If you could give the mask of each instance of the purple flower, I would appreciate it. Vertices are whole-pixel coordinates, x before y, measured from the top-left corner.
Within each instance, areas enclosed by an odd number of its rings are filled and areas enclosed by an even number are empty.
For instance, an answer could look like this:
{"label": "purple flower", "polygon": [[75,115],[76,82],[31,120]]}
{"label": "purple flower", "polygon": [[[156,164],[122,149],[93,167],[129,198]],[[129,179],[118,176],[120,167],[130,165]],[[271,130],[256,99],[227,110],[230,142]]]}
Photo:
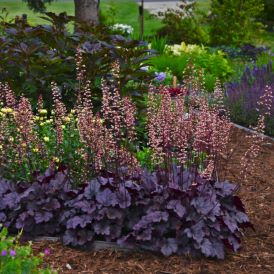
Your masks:
{"label": "purple flower", "polygon": [[10,256],[14,257],[15,255],[16,257],[16,251],[14,250],[10,250]]}
{"label": "purple flower", "polygon": [[47,247],[44,251],[45,256],[49,256],[50,255],[50,251]]}
{"label": "purple flower", "polygon": [[146,73],[149,69],[149,66],[145,66],[140,68],[142,71],[146,71]]}
{"label": "purple flower", "polygon": [[155,72],[155,77],[156,75],[155,80],[159,82],[163,82],[164,81],[166,77],[166,73],[165,72],[161,72],[159,73]]}
{"label": "purple flower", "polygon": [[6,250],[2,250],[1,255],[2,256],[7,256],[7,251]]}

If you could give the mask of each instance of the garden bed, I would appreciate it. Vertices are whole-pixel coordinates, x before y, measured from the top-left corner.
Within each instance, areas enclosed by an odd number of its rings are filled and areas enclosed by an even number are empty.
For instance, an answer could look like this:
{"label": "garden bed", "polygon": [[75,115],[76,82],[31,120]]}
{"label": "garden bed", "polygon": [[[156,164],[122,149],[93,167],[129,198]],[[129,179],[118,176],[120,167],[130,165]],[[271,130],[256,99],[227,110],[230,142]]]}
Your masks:
{"label": "garden bed", "polygon": [[[33,246],[36,252],[42,251],[46,248],[50,248],[50,255],[45,257],[45,263],[60,271],[60,273],[156,273],[160,274],[177,273],[245,273],[251,272],[256,273],[273,273],[274,263],[274,257],[273,253],[274,243],[274,230],[273,219],[274,211],[272,202],[274,198],[272,188],[274,181],[274,140],[266,137],[262,145],[262,149],[256,163],[255,175],[245,184],[241,185],[240,191],[240,195],[245,205],[250,218],[254,225],[256,231],[248,230],[245,234],[243,246],[242,250],[235,254],[229,253],[224,261],[219,261],[202,258],[196,258],[177,256],[172,256],[168,258],[147,252],[127,252],[108,250],[87,252],[69,248],[64,246],[59,242],[54,242],[45,241],[33,243]],[[236,182],[240,182],[240,160],[249,145],[245,138],[247,130],[236,126],[233,130],[232,138],[230,143],[235,152],[225,167],[227,175],[226,177]]]}

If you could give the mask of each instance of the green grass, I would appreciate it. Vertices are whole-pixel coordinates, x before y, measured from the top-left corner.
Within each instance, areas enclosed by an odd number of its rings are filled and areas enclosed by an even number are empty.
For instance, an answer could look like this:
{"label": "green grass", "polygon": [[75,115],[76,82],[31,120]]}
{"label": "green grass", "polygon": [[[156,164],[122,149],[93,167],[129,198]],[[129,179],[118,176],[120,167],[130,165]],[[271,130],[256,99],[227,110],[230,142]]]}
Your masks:
{"label": "green grass", "polygon": [[[134,29],[134,36],[138,36],[139,32],[138,5],[134,0],[101,0],[101,11],[103,15],[109,23],[122,23],[131,25]],[[20,0],[10,0],[8,1],[0,0],[0,10],[5,7],[9,12],[9,19],[13,19],[17,15],[21,15],[24,13],[28,15],[29,23],[34,24],[42,24],[47,22],[40,18],[41,14],[30,11],[25,3]],[[66,11],[70,15],[74,15],[74,5],[73,0],[59,0],[48,6],[48,10],[56,13],[60,13]],[[146,10],[145,15],[145,36],[150,36],[155,34],[156,30],[161,27],[161,21],[153,16],[151,16]],[[255,41],[257,45],[263,45],[270,46],[274,52],[274,34],[267,32],[260,32]],[[202,12],[206,14],[210,7],[210,0],[198,0],[198,9]]]}
{"label": "green grass", "polygon": [[[138,35],[139,31],[138,4],[133,0],[101,0],[101,4],[100,8],[103,15],[109,23],[121,23],[131,25],[135,31],[135,35]],[[34,25],[46,23],[47,22],[40,18],[41,14],[30,11],[25,3],[20,0],[12,0],[6,1],[0,0],[0,10],[5,7],[9,13],[8,19],[14,19],[16,15],[27,14],[29,23]],[[74,15],[74,4],[72,0],[59,0],[47,6],[48,11],[59,13],[66,11],[70,15]],[[161,26],[161,21],[158,19],[152,16],[146,11],[145,14],[145,34],[146,36],[154,34],[157,29]]]}

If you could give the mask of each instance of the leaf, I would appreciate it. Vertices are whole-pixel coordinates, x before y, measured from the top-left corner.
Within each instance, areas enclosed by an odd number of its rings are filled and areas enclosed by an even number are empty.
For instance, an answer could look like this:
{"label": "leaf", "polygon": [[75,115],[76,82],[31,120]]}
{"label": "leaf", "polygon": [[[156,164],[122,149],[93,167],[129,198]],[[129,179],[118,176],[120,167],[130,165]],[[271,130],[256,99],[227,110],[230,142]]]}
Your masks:
{"label": "leaf", "polygon": [[232,218],[227,212],[223,217],[223,220],[226,225],[233,234],[236,230],[238,230],[238,227],[236,219]]}
{"label": "leaf", "polygon": [[178,249],[177,240],[174,238],[168,238],[165,242],[165,244],[161,247],[161,251],[163,255],[168,256],[169,256],[174,253],[176,253]]}
{"label": "leaf", "polygon": [[6,221],[7,217],[3,212],[0,212],[0,223],[4,223]]}
{"label": "leaf", "polygon": [[84,191],[84,195],[87,199],[91,199],[96,196],[99,192],[100,188],[100,183],[96,180],[92,180],[85,189]]}
{"label": "leaf", "polygon": [[68,220],[66,226],[69,229],[76,229],[79,225],[79,227],[84,228],[93,221],[92,220],[88,215],[82,215],[80,216],[76,216]]}
{"label": "leaf", "polygon": [[153,229],[149,228],[144,230],[140,233],[138,233],[138,235],[136,237],[137,240],[143,241],[147,241],[151,240],[152,236],[152,230]]}
{"label": "leaf", "polygon": [[116,193],[117,200],[120,207],[120,208],[124,208],[122,209],[129,207],[131,204],[131,197],[129,193],[125,187],[120,186],[118,191]]}
{"label": "leaf", "polygon": [[3,200],[3,204],[7,206],[11,209],[16,208],[17,206],[17,204],[20,200],[19,195],[15,192],[10,192],[12,193],[5,194],[2,200]]}
{"label": "leaf", "polygon": [[236,188],[236,185],[234,185],[228,182],[229,181],[225,181],[223,182],[217,182],[216,181],[215,186],[220,194],[224,197],[225,196],[231,195]]}
{"label": "leaf", "polygon": [[118,203],[116,195],[109,189],[105,189],[104,191],[100,192],[96,195],[96,198],[97,202],[105,206],[114,206]]}
{"label": "leaf", "polygon": [[108,224],[102,223],[98,223],[94,225],[94,230],[97,234],[104,235],[110,235],[110,226]]}
{"label": "leaf", "polygon": [[53,214],[50,212],[45,211],[43,212],[37,212],[34,217],[35,220],[37,224],[44,222],[47,222],[53,218]]}
{"label": "leaf", "polygon": [[171,209],[181,218],[185,215],[186,211],[186,209],[181,203],[179,200],[171,200],[167,205],[167,209]]}

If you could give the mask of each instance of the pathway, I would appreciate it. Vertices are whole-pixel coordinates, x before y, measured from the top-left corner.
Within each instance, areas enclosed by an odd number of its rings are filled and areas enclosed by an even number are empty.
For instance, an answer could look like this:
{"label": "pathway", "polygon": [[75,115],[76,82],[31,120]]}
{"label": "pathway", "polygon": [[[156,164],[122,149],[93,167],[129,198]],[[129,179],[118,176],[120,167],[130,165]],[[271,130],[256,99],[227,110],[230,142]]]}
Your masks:
{"label": "pathway", "polygon": [[[144,0],[144,8],[148,10],[149,10],[150,13],[155,14],[156,14],[157,16],[158,12],[163,12],[167,10],[169,8],[176,9],[177,5],[179,2],[180,1],[172,0]],[[139,3],[142,1],[140,0],[135,0]]]}

